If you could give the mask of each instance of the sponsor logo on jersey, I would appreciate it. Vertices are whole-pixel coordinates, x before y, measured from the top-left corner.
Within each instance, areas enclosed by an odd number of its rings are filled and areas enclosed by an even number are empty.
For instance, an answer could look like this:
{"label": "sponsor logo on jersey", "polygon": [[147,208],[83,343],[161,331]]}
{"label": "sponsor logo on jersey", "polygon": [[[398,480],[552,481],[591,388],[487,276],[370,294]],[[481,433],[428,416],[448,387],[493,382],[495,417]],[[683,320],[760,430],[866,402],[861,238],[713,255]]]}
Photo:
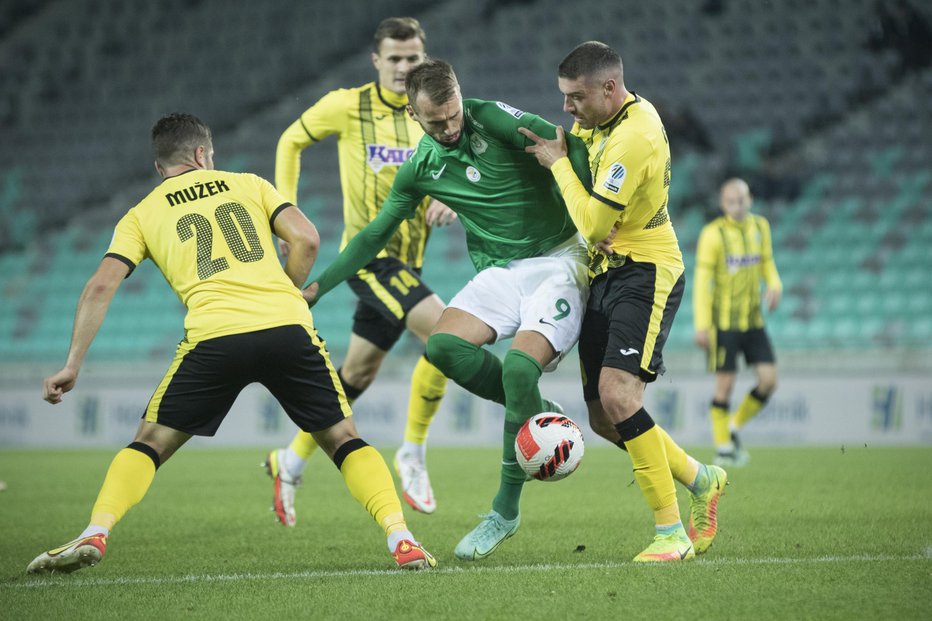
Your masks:
{"label": "sponsor logo on jersey", "polygon": [[470,139],[470,143],[474,153],[478,155],[482,154],[486,151],[488,147],[488,143],[482,138],[477,134],[473,134]]}
{"label": "sponsor logo on jersey", "polygon": [[515,117],[516,119],[520,119],[524,112],[513,107],[500,101],[495,103],[501,109]]}
{"label": "sponsor logo on jersey", "polygon": [[621,163],[615,162],[610,168],[607,176],[602,186],[613,193],[617,194],[620,190],[626,174],[626,169]]}
{"label": "sponsor logo on jersey", "polygon": [[367,159],[367,163],[376,174],[385,166],[400,166],[411,157],[415,149],[407,147],[393,147],[382,144],[366,144]]}
{"label": "sponsor logo on jersey", "polygon": [[726,255],[726,262],[727,268],[730,273],[736,273],[740,268],[753,266],[761,263],[761,254],[754,254],[752,255]]}
{"label": "sponsor logo on jersey", "polygon": [[481,175],[479,171],[473,166],[466,167],[466,175],[469,181],[473,182],[473,183],[477,182],[481,179]]}

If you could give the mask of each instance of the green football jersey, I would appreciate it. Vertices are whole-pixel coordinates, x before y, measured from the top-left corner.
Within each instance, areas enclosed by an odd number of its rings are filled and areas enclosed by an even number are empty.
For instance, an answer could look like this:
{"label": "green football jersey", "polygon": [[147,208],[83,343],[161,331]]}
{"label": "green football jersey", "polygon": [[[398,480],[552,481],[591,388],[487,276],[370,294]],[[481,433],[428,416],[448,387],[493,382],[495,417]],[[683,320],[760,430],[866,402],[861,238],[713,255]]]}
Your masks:
{"label": "green football jersey", "polygon": [[[428,135],[422,136],[414,153],[399,169],[390,192],[377,217],[351,240],[340,255],[319,277],[319,297],[350,276],[376,256],[402,221],[416,216],[418,206],[426,195],[439,200],[456,212],[466,232],[469,255],[477,271],[493,266],[503,266],[515,260],[543,255],[577,233],[553,175],[524,150],[531,142],[516,130],[524,126],[538,135],[550,139],[556,137],[556,127],[538,116],[520,111],[504,103],[468,99],[463,101],[464,125],[459,142],[453,146],[442,145]],[[577,136],[566,134],[569,158],[579,178],[585,180],[587,189],[591,189],[587,147]]]}
{"label": "green football jersey", "polygon": [[[469,255],[477,271],[490,266],[503,266],[514,260],[542,255],[574,234],[577,230],[567,212],[561,193],[550,172],[539,164],[534,156],[524,151],[530,142],[516,130],[523,126],[546,138],[555,137],[555,126],[535,115],[523,112],[503,103],[469,99],[463,101],[465,127],[456,146],[446,147],[427,135],[421,139],[414,153],[399,170],[383,209],[405,219],[415,217],[418,204],[427,196],[443,202],[456,212],[466,232]],[[583,143],[568,135],[571,156],[588,179],[588,155]]]}

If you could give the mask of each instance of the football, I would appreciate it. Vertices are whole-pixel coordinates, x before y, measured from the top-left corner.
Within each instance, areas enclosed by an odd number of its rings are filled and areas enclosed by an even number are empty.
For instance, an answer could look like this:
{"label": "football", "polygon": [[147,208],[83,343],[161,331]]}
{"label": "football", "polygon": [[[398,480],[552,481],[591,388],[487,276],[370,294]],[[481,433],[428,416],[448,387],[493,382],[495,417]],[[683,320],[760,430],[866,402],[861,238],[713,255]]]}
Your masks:
{"label": "football", "polygon": [[526,421],[517,434],[515,442],[517,461],[524,471],[532,478],[543,481],[558,481],[568,476],[578,468],[584,453],[584,445],[582,433],[574,421],[562,414],[549,412],[535,415]]}

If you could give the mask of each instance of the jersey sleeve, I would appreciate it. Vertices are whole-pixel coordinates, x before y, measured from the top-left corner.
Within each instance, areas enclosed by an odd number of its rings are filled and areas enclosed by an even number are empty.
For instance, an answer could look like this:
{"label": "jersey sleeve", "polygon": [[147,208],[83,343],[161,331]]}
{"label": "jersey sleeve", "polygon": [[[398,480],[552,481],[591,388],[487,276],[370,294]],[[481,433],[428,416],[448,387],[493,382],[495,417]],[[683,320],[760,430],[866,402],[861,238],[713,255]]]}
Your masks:
{"label": "jersey sleeve", "polygon": [[308,109],[284,131],[279,140],[276,152],[275,185],[284,197],[293,204],[297,204],[297,188],[300,171],[301,151],[316,142],[332,134],[341,134],[345,131],[348,120],[345,98],[346,90],[337,90],[329,93]]}
{"label": "jersey sleeve", "polygon": [[593,195],[608,205],[623,210],[643,181],[652,150],[650,143],[642,137],[623,132],[613,134],[601,157],[598,168],[598,178],[593,179]]}
{"label": "jersey sleeve", "polygon": [[761,242],[761,258],[763,275],[767,289],[782,290],[782,284],[773,255],[771,230],[768,221],[764,218],[759,216],[759,223],[762,237]]}
{"label": "jersey sleeve", "polygon": [[390,211],[399,221],[412,218],[416,216],[426,194],[417,189],[415,181],[416,166],[414,158],[411,158],[399,168],[389,193],[380,211]]}
{"label": "jersey sleeve", "polygon": [[274,231],[274,221],[281,211],[295,203],[288,200],[269,182],[263,178],[253,175],[258,188],[262,208],[266,214],[272,230]]}
{"label": "jersey sleeve", "polygon": [[720,237],[712,226],[707,226],[702,229],[697,245],[696,256],[696,265],[693,283],[694,330],[708,330],[713,328],[713,298],[714,276],[717,264],[721,257],[722,249]]}
{"label": "jersey sleeve", "polygon": [[[607,238],[613,227],[621,216],[621,210],[614,205],[608,204],[588,189],[579,175],[574,164],[568,156],[556,161],[552,166],[551,171],[559,187],[570,216],[579,231],[589,244],[596,244]],[[587,169],[583,178],[590,177]]]}
{"label": "jersey sleeve", "polygon": [[388,243],[404,219],[392,213],[383,209],[372,221],[353,237],[333,262],[315,280],[319,286],[317,296],[318,300],[337,285],[350,277],[372,260]]}
{"label": "jersey sleeve", "polygon": [[113,237],[105,256],[119,260],[127,265],[132,273],[136,266],[148,256],[147,248],[135,207],[126,213],[116,226]]}

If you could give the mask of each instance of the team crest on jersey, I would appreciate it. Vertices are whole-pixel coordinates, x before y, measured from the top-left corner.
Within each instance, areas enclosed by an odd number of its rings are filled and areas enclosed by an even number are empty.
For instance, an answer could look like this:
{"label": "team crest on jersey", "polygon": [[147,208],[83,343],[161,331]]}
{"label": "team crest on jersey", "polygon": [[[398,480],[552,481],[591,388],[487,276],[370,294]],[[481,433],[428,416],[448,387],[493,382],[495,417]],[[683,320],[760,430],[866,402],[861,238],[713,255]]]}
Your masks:
{"label": "team crest on jersey", "polygon": [[474,183],[478,182],[481,178],[481,174],[476,168],[472,166],[468,166],[466,169],[466,175],[469,181]]}
{"label": "team crest on jersey", "polygon": [[478,155],[482,154],[486,151],[488,147],[488,143],[482,138],[478,134],[474,134],[470,139],[470,143],[474,153]]}
{"label": "team crest on jersey", "polygon": [[515,117],[516,119],[520,119],[524,112],[513,107],[500,101],[495,103],[501,109]]}
{"label": "team crest on jersey", "polygon": [[616,194],[619,192],[624,180],[626,173],[625,167],[621,163],[615,162],[610,168],[607,176],[602,186],[611,192]]}
{"label": "team crest on jersey", "polygon": [[376,174],[385,166],[400,166],[411,157],[415,149],[406,147],[393,147],[382,144],[367,144],[367,163]]}

